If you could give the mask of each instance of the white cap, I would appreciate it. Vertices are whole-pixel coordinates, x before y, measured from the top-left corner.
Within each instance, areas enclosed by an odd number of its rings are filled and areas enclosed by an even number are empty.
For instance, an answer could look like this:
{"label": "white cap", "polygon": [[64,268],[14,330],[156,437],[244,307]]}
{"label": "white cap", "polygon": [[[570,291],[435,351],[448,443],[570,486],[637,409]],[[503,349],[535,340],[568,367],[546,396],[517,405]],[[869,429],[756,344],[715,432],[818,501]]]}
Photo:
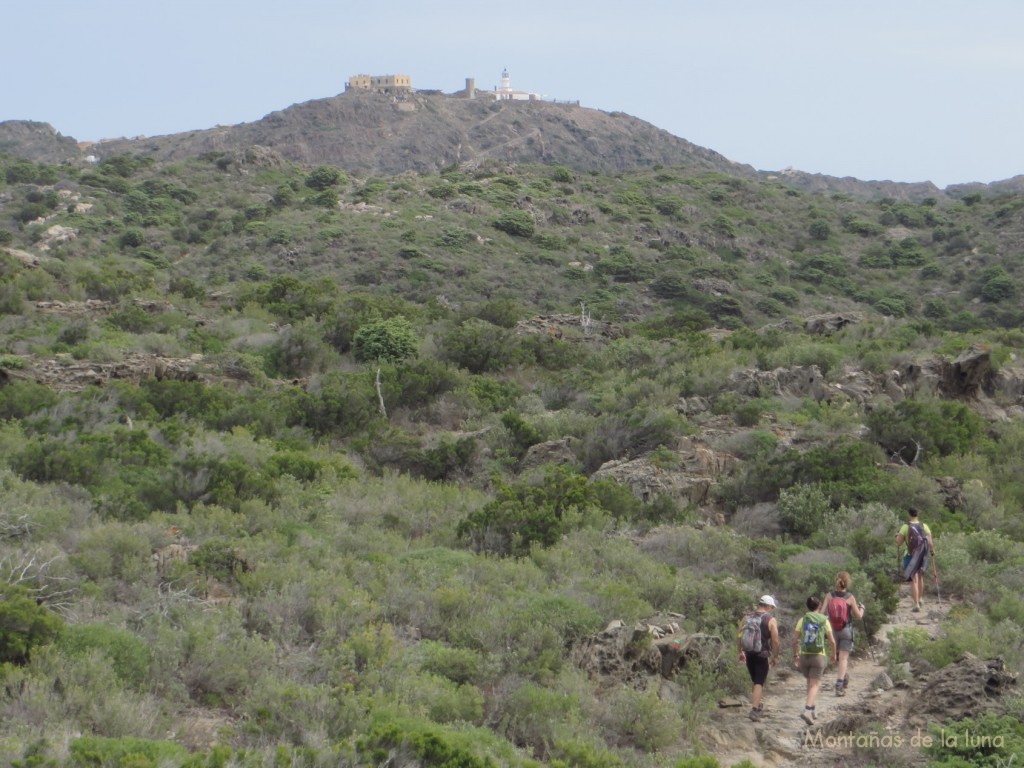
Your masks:
{"label": "white cap", "polygon": [[758,603],[760,605],[766,605],[775,608],[778,606],[774,598],[770,595],[764,595],[759,598]]}

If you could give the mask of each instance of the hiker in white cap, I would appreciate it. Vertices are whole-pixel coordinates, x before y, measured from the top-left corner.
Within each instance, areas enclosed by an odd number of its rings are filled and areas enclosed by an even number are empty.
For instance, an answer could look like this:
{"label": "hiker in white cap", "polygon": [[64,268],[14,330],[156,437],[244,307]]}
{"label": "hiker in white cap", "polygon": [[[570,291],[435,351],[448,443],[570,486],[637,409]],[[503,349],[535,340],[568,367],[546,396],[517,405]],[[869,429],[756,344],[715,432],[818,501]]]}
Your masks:
{"label": "hiker in white cap", "polygon": [[752,707],[748,716],[755,721],[759,719],[763,710],[762,698],[763,690],[770,668],[777,666],[781,648],[777,622],[771,612],[778,605],[772,595],[764,595],[759,598],[755,609],[745,614],[739,625],[737,637],[740,664],[745,662],[753,684],[752,699]]}

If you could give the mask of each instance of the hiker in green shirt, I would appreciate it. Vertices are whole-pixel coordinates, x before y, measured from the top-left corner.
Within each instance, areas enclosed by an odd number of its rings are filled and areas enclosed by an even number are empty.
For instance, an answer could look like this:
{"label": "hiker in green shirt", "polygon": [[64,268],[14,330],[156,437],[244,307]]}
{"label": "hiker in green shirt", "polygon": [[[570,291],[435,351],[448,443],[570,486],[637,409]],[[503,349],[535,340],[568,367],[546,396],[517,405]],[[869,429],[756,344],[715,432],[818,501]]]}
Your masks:
{"label": "hiker in green shirt", "polygon": [[923,602],[925,575],[929,555],[934,557],[935,551],[931,532],[928,526],[919,520],[919,511],[911,506],[908,511],[909,522],[903,524],[896,536],[897,548],[904,546],[903,567],[903,578],[911,583],[911,594],[913,603],[912,612],[919,612]]}
{"label": "hiker in green shirt", "polygon": [[834,663],[837,659],[837,646],[828,617],[818,611],[822,602],[816,595],[807,597],[806,604],[808,611],[797,623],[793,636],[794,667],[803,673],[807,681],[806,699],[804,710],[799,717],[810,726],[816,718],[815,705],[818,691],[828,659],[826,655],[826,642],[830,650],[828,655]]}

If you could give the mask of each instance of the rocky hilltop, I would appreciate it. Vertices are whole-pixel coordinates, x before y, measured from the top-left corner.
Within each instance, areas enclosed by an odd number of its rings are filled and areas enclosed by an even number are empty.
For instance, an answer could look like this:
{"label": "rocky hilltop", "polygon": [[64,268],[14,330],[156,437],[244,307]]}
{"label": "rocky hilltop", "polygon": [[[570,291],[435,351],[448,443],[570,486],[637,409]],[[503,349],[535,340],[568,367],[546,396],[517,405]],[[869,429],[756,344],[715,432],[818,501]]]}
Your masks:
{"label": "rocky hilltop", "polygon": [[83,155],[80,145],[74,138],[63,136],[47,123],[19,120],[0,122],[0,152],[7,152],[39,162],[57,164],[81,159]]}
{"label": "rocky hilltop", "polygon": [[0,122],[0,150],[38,161],[55,163],[121,154],[137,154],[160,160],[178,160],[207,153],[234,152],[254,146],[266,147],[285,160],[309,165],[327,164],[365,175],[393,175],[405,172],[431,173],[456,164],[469,165],[491,159],[509,162],[563,165],[574,169],[610,172],[661,165],[695,167],[743,177],[775,177],[794,187],[820,193],[837,193],[856,197],[919,200],[929,197],[958,196],[973,191],[1010,192],[1024,189],[1024,176],[991,185],[958,185],[942,190],[929,182],[911,184],[834,177],[795,170],[759,171],[621,112],[606,112],[573,104],[542,101],[494,101],[424,90],[400,96],[348,91],[337,96],[307,101],[269,114],[253,122],[161,136],[111,139],[80,144],[45,123],[18,121]]}
{"label": "rocky hilltop", "polygon": [[[101,157],[130,152],[160,160],[175,160],[211,152],[229,152],[257,145],[271,149],[286,160],[306,164],[332,164],[351,172],[392,175],[408,171],[431,173],[452,165],[493,159],[526,163],[563,164],[573,168],[612,171],[657,165],[684,165],[748,176],[756,174],[753,168],[733,163],[720,154],[693,144],[636,118],[568,104],[537,101],[492,101],[431,92],[418,92],[400,97],[350,91],[334,97],[308,101],[270,114],[257,121],[165,136],[107,140],[86,146],[83,152]],[[54,157],[49,148],[44,156],[42,144],[18,146],[17,137],[25,132],[19,123],[0,123],[0,145],[15,153],[42,159]]]}

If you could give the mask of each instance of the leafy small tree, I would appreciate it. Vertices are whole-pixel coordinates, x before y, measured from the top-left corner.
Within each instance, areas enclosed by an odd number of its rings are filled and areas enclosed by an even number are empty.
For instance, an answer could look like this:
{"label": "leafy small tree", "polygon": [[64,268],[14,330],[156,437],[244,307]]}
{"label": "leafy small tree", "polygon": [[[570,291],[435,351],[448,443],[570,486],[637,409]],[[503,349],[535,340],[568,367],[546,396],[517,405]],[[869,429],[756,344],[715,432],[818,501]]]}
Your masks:
{"label": "leafy small tree", "polygon": [[380,413],[386,417],[387,414],[383,395],[380,362],[397,363],[414,356],[417,352],[418,340],[408,320],[401,316],[374,321],[356,331],[353,340],[353,355],[361,362],[378,362],[375,385]]}
{"label": "leafy small tree", "polygon": [[418,339],[409,321],[405,317],[397,316],[391,318],[374,321],[359,328],[353,338],[353,355],[361,362],[384,362],[397,363],[415,356],[418,349]]}

